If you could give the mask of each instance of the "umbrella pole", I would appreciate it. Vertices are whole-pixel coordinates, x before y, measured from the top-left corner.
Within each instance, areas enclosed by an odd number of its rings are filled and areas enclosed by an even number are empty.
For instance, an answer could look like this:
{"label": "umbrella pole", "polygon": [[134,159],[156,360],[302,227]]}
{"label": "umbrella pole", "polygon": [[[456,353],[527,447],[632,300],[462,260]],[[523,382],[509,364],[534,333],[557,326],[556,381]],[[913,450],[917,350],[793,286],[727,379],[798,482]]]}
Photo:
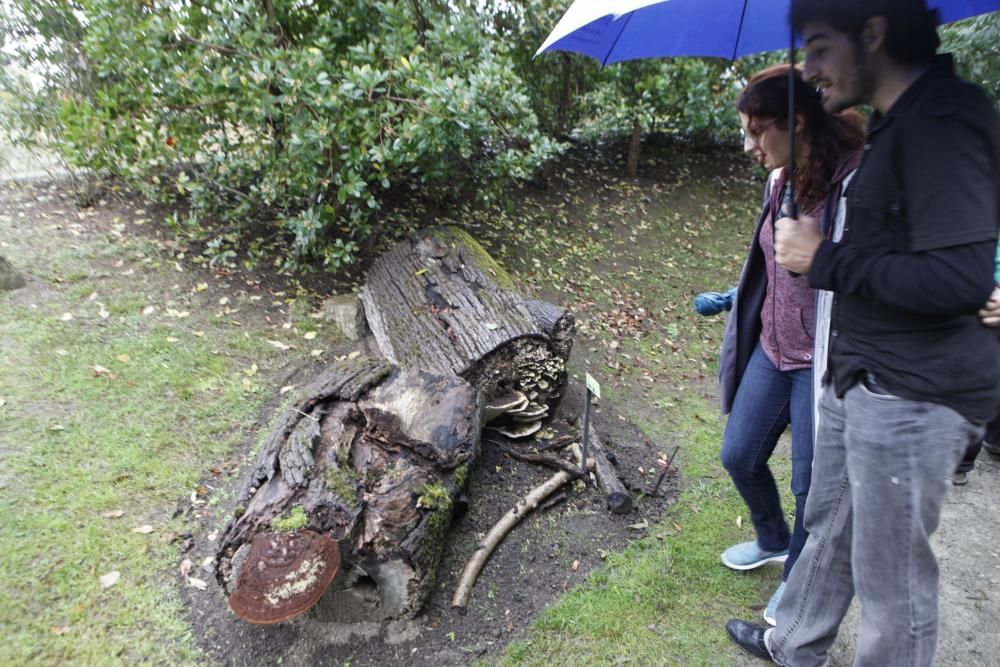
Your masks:
{"label": "umbrella pole", "polygon": [[795,117],[795,66],[796,62],[795,41],[795,30],[790,20],[789,64],[788,81],[788,89],[789,93],[788,106],[789,144],[790,151],[787,183],[789,204],[787,212],[791,218],[798,219],[798,209],[795,190],[796,172],[797,171]]}

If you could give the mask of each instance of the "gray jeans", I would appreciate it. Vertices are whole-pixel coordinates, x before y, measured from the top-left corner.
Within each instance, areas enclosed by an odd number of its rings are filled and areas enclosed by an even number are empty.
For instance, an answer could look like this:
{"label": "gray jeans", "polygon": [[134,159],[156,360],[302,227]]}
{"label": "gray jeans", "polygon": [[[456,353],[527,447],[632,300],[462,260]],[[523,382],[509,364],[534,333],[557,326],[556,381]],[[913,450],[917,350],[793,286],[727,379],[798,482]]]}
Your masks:
{"label": "gray jeans", "polygon": [[820,403],[820,429],[814,452],[812,483],[805,509],[805,526],[810,535],[798,562],[790,574],[777,614],[777,627],[769,636],[769,647],[779,665],[798,666],[825,665],[839,626],[856,592],[862,609],[855,653],[855,666],[932,666],[936,648],[938,627],[938,565],[928,539],[938,526],[942,505],[951,485],[950,478],[968,445],[982,438],[983,428],[970,422],[949,407],[876,394],[859,383],[838,400],[831,387],[824,387]]}

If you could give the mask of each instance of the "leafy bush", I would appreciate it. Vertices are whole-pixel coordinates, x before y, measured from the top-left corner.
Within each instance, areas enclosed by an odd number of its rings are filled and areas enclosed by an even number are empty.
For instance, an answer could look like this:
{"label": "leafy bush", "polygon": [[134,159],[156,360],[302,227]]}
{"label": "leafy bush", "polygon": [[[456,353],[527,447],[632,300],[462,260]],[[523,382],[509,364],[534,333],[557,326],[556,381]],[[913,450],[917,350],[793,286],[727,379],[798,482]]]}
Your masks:
{"label": "leafy bush", "polygon": [[996,101],[1000,104],[1000,13],[994,13],[959,22],[945,27],[941,30],[943,49],[953,52],[958,67],[962,74],[971,81],[981,84],[988,90]]}
{"label": "leafy bush", "polygon": [[[510,179],[528,177],[558,146],[541,132],[509,57],[486,36],[475,12],[460,3],[439,4],[430,0],[343,3],[332,0],[242,0],[230,2],[81,0],[73,3],[47,0],[41,4],[55,12],[71,7],[77,31],[67,35],[80,56],[73,69],[85,69],[93,84],[86,88],[60,86],[60,80],[34,99],[53,100],[52,90],[60,89],[55,124],[61,129],[57,145],[74,164],[118,175],[156,201],[186,200],[189,226],[208,214],[245,238],[276,230],[288,241],[287,266],[297,270],[317,260],[332,269],[353,262],[360,243],[373,235],[372,220],[391,190],[416,189],[441,201],[471,186],[486,200],[496,195]],[[40,14],[35,0],[16,0],[21,24],[37,31]],[[39,47],[29,48],[24,59],[39,61]],[[215,249],[229,244],[217,239]]]}

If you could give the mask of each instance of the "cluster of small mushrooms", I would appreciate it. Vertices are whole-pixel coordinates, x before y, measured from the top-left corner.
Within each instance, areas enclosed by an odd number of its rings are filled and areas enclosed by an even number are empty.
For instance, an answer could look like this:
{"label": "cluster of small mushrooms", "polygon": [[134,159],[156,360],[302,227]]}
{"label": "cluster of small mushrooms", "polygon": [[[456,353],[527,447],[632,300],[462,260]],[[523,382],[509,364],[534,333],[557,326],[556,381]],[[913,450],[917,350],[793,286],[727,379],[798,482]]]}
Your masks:
{"label": "cluster of small mushrooms", "polygon": [[540,430],[543,422],[549,415],[549,404],[559,397],[559,393],[552,389],[561,386],[561,377],[565,372],[565,363],[560,357],[554,357],[545,360],[542,364],[522,367],[516,388],[488,399],[483,420],[489,428],[495,430],[510,439],[520,439],[529,437]]}

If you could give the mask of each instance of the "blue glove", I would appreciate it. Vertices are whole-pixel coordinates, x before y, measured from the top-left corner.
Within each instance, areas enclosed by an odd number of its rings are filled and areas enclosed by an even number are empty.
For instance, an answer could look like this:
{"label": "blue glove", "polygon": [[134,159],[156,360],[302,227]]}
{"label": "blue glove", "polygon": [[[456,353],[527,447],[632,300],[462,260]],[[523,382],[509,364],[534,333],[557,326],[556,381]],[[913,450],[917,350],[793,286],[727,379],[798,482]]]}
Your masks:
{"label": "blue glove", "polygon": [[715,315],[731,309],[736,292],[736,288],[734,287],[725,293],[715,292],[706,292],[698,294],[694,299],[693,303],[694,309],[698,314],[705,316]]}

